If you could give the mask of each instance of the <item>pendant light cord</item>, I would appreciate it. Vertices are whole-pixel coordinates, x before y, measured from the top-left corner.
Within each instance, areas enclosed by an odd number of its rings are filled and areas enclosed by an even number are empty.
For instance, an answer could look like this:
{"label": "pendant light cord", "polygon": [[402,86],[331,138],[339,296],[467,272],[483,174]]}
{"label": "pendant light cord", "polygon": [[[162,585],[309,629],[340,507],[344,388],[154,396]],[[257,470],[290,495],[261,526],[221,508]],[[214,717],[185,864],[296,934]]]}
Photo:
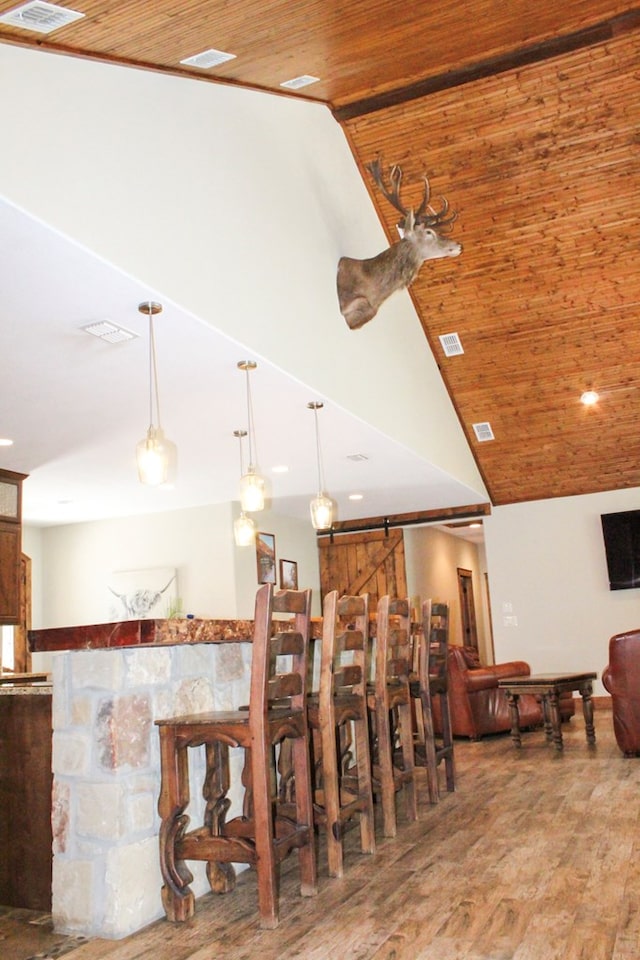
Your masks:
{"label": "pendant light cord", "polygon": [[248,366],[245,371],[246,375],[247,412],[248,420],[249,465],[247,470],[250,472],[254,469],[255,465],[254,458],[254,452],[257,460],[257,452],[255,449],[255,435],[254,422],[250,381],[250,370]]}
{"label": "pendant light cord", "polygon": [[157,370],[153,318],[153,314],[150,308],[149,313],[149,374],[150,378],[149,401],[149,410],[150,428],[154,427],[153,408],[154,394],[155,396],[155,406],[157,418],[157,428],[161,429],[160,410]]}
{"label": "pendant light cord", "polygon": [[314,406],[315,429],[316,435],[317,468],[318,470],[318,494],[323,493],[324,489],[324,478],[319,431],[318,416],[318,407]]}
{"label": "pendant light cord", "polygon": [[235,431],[235,436],[237,436],[239,443],[239,450],[240,472],[240,477],[242,478],[244,474],[243,462],[242,441],[243,437],[241,431]]}

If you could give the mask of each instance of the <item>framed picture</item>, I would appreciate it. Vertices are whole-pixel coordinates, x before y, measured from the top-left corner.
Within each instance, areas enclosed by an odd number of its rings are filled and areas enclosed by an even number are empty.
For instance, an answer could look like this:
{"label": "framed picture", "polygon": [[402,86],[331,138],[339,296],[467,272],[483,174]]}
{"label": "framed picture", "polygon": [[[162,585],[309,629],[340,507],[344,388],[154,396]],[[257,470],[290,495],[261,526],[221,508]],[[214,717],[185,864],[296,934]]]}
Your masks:
{"label": "framed picture", "polygon": [[298,579],[297,562],[283,559],[280,559],[279,563],[280,573],[280,585],[281,589],[298,589]]}
{"label": "framed picture", "polygon": [[177,572],[175,568],[153,568],[112,572],[106,585],[111,596],[108,614],[110,621],[161,618],[169,617],[177,604]]}
{"label": "framed picture", "polygon": [[257,532],[256,537],[256,546],[257,576],[259,584],[270,583],[276,584],[275,542],[275,535],[262,532]]}

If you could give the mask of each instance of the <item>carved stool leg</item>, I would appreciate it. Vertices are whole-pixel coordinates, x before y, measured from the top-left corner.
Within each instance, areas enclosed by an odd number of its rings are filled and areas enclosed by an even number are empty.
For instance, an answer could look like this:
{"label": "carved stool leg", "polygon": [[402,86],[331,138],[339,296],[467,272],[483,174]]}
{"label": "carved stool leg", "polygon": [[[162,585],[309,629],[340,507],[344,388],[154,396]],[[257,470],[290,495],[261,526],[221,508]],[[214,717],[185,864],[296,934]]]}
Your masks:
{"label": "carved stool leg", "polygon": [[195,899],[189,885],[194,878],[184,861],[176,858],[175,847],[186,831],[190,819],[184,813],[190,799],[189,786],[188,749],[186,745],[177,743],[174,730],[169,726],[161,726],[160,731],[160,748],[162,777],[158,811],[161,818],[160,835],[160,866],[164,882],[161,893],[163,905],[167,918],[172,921],[184,921],[193,916],[195,909]]}
{"label": "carved stool leg", "polygon": [[391,739],[391,717],[384,723],[384,718],[380,716],[385,708],[378,706],[377,713],[381,721],[377,725],[377,737],[378,757],[380,776],[380,790],[383,819],[383,837],[395,837],[397,833],[395,802],[395,787],[393,769],[393,757],[392,753],[393,745]]}
{"label": "carved stool leg", "polygon": [[[356,759],[357,770],[358,792],[360,796],[367,794],[366,808],[361,812],[360,818],[361,851],[370,854],[375,853],[375,825],[371,783],[371,762],[369,752],[368,732],[365,719],[362,717],[354,721],[354,728],[357,754]],[[366,712],[366,703],[363,708]]]}
{"label": "carved stool leg", "polygon": [[273,801],[275,794],[273,787],[275,775],[275,764],[269,760],[271,747],[264,740],[253,743],[251,750],[247,748],[243,780],[250,780],[251,802],[255,827],[256,867],[258,886],[258,898],[260,917],[260,927],[273,930],[278,924],[278,881],[274,842]]}
{"label": "carved stool leg", "polygon": [[[213,836],[224,836],[225,818],[231,803],[227,796],[230,785],[229,766],[229,751],[227,745],[219,742],[215,742],[206,745],[206,761],[207,767],[203,793],[206,803],[204,822]],[[227,893],[234,889],[236,882],[235,870],[231,863],[208,861],[206,869],[207,877],[212,891],[219,894]]]}
{"label": "carved stool leg", "polygon": [[421,691],[419,707],[416,703],[416,717],[421,719],[419,725],[421,741],[424,745],[425,755],[425,764],[430,804],[439,803],[440,797],[439,784],[437,770],[437,762],[431,700],[428,692]]}

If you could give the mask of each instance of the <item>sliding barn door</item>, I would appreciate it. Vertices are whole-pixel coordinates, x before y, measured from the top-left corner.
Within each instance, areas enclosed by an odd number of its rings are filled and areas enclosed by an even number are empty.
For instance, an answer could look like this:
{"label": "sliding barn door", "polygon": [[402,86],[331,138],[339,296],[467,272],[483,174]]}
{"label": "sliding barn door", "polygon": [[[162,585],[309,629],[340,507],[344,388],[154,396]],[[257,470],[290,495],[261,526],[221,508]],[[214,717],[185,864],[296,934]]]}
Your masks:
{"label": "sliding barn door", "polygon": [[403,529],[395,529],[387,532],[383,530],[352,534],[334,535],[333,542],[329,536],[319,538],[320,577],[322,596],[335,588],[340,595],[345,594],[356,595],[367,592],[370,596],[370,609],[375,611],[378,598],[387,594],[393,597],[407,597],[407,592]]}

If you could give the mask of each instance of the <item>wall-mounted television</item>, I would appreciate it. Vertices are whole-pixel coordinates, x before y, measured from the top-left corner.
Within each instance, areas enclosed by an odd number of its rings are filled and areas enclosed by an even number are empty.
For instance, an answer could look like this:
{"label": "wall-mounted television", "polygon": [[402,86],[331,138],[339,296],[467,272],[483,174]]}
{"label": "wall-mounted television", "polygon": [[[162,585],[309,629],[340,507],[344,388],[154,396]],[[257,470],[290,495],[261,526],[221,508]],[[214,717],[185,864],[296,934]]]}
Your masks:
{"label": "wall-mounted television", "polygon": [[640,509],[600,515],[601,519],[609,579],[610,590],[628,589],[640,587]]}

